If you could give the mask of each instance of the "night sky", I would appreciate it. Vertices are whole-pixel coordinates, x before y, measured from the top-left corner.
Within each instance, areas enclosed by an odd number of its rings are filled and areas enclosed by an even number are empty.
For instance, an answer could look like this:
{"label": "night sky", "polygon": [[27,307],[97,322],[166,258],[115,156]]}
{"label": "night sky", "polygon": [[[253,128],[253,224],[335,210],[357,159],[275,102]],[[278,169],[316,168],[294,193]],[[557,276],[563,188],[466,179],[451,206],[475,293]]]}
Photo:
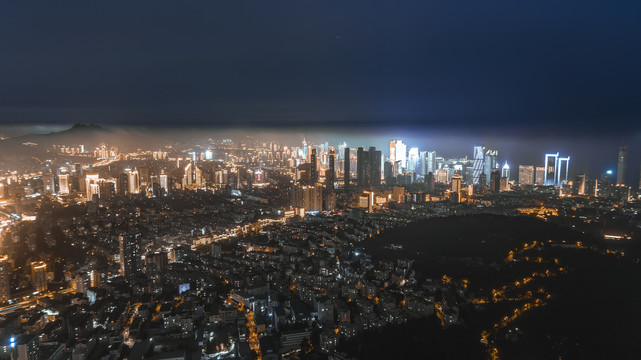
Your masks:
{"label": "night sky", "polygon": [[3,123],[73,123],[78,121],[99,123],[151,125],[158,124],[296,126],[397,126],[476,130],[526,129],[571,130],[592,133],[627,133],[641,129],[641,20],[641,4],[637,1],[418,1],[148,1],[68,2],[44,1],[40,3],[4,2],[0,7],[0,118]]}

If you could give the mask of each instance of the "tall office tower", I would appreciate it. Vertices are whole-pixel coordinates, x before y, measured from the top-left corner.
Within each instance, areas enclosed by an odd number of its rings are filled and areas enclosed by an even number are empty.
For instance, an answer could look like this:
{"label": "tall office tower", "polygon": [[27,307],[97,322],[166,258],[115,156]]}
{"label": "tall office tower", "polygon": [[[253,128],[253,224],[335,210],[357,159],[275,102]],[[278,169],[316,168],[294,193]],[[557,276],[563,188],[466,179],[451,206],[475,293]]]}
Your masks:
{"label": "tall office tower", "polygon": [[430,172],[426,175],[425,179],[426,189],[427,192],[433,192],[435,188],[435,177],[433,173],[431,172]]}
{"label": "tall office tower", "polygon": [[575,183],[573,185],[576,195],[585,195],[586,193],[586,176],[587,175],[583,174],[581,175],[577,175],[575,179]]}
{"label": "tall office tower", "polygon": [[389,150],[389,161],[393,164],[397,163],[396,162],[396,146],[397,140],[392,140],[390,141]]}
{"label": "tall office tower", "polygon": [[94,201],[95,196],[100,197],[100,190],[98,182],[99,180],[99,174],[95,173],[93,174],[87,174],[85,177],[85,182],[87,197],[87,201]]}
{"label": "tall office tower", "polygon": [[433,174],[435,173],[437,169],[436,160],[436,152],[434,151],[429,151],[427,154],[427,173],[431,173]]}
{"label": "tall office tower", "polygon": [[344,188],[348,188],[349,187],[350,179],[350,160],[351,162],[350,155],[350,148],[346,147],[345,146],[344,153]]}
{"label": "tall office tower", "polygon": [[382,153],[374,147],[370,147],[368,152],[369,154],[369,158],[368,162],[369,168],[369,174],[368,178],[369,182],[367,185],[374,186],[381,186],[381,181]]}
{"label": "tall office tower", "polygon": [[313,148],[312,150],[311,148],[310,161],[310,171],[311,183],[314,184],[318,181],[317,152],[315,148]]}
{"label": "tall office tower", "polygon": [[345,154],[345,150],[347,147],[346,142],[344,142],[338,146],[338,160],[344,160],[346,159]]}
{"label": "tall office tower", "polygon": [[54,195],[58,192],[56,192],[56,188],[55,175],[51,173],[47,174],[43,174],[43,183],[44,193],[47,194]]}
{"label": "tall office tower", "polygon": [[457,173],[459,172],[454,172],[456,173],[452,176],[451,183],[451,191],[454,192],[460,192],[461,190],[462,177]]}
{"label": "tall office tower", "polygon": [[479,179],[481,174],[483,173],[484,163],[485,148],[482,146],[476,145],[478,146],[474,146],[474,150],[473,171],[473,184],[475,185],[479,184]]}
{"label": "tall office tower", "polygon": [[328,169],[325,176],[327,185],[328,188],[333,190],[334,188],[335,174],[335,158],[334,149],[332,148],[329,152],[329,164]]}
{"label": "tall office tower", "polygon": [[13,268],[10,260],[9,259],[8,255],[0,255],[0,303],[7,302],[11,297],[11,279]]}
{"label": "tall office tower", "polygon": [[308,145],[306,141],[305,136],[302,142],[302,150],[303,154],[302,154],[304,159],[307,159],[308,153]]}
{"label": "tall office tower", "polygon": [[479,181],[478,186],[479,184],[479,190],[484,191],[487,186],[487,182],[486,175],[485,173],[481,173],[479,177]]}
{"label": "tall office tower", "polygon": [[534,183],[534,166],[530,165],[519,165],[519,176],[518,181],[520,185],[533,185]]}
{"label": "tall office tower", "polygon": [[58,176],[58,184],[59,194],[62,195],[68,195],[70,191],[69,190],[69,174],[61,174],[59,175]]}
{"label": "tall office tower", "polygon": [[303,209],[306,211],[323,211],[323,191],[322,186],[312,185],[298,185],[292,189],[291,196],[291,203],[293,207]]}
{"label": "tall office tower", "polygon": [[536,167],[535,170],[535,185],[545,185],[545,167]]}
{"label": "tall office tower", "polygon": [[418,172],[419,156],[419,152],[417,147],[413,147],[415,148],[410,148],[408,155],[408,167],[407,165],[408,172]]}
{"label": "tall office tower", "polygon": [[134,277],[138,273],[142,271],[142,261],[141,257],[142,253],[141,234],[130,232],[119,236],[120,264],[120,269],[123,276],[129,279]]}
{"label": "tall office tower", "polygon": [[384,166],[384,177],[385,183],[386,185],[390,185],[395,183],[395,176],[393,166],[391,162],[389,161],[385,161]]}
{"label": "tall office tower", "polygon": [[369,161],[369,156],[368,152],[361,147],[357,148],[357,185],[360,187],[366,187],[369,183],[370,168]]}
{"label": "tall office tower", "polygon": [[490,191],[493,193],[499,193],[500,191],[501,178],[501,174],[499,169],[493,169],[491,173],[490,187]]}
{"label": "tall office tower", "polygon": [[509,182],[510,176],[510,168],[507,162],[507,160],[502,168],[501,173],[501,177],[504,177],[508,179]]}
{"label": "tall office tower", "polygon": [[41,261],[35,261],[31,263],[31,280],[35,291],[42,292],[47,291],[47,267],[45,262]]}
{"label": "tall office tower", "polygon": [[618,154],[617,175],[617,185],[625,185],[625,177],[627,162],[627,146],[622,146],[620,147],[619,148]]}
{"label": "tall office tower", "polygon": [[390,161],[396,165],[397,171],[398,173],[402,173],[407,167],[407,151],[406,144],[404,144],[402,140],[391,140],[390,143]]}
{"label": "tall office tower", "polygon": [[168,189],[169,189],[168,184],[168,179],[166,174],[160,174],[159,177],[159,185],[162,190],[164,190],[164,192],[165,194],[169,192]]}
{"label": "tall office tower", "polygon": [[419,168],[418,173],[423,176],[424,176],[428,173],[427,168],[427,151],[421,151],[419,154]]}
{"label": "tall office tower", "polygon": [[487,150],[485,154],[484,161],[484,172],[486,175],[486,179],[491,182],[491,174],[493,170],[497,167],[497,164],[498,150]]}
{"label": "tall office tower", "polygon": [[557,178],[556,183],[559,186],[563,185],[568,183],[569,168],[569,164],[570,158],[569,156],[564,158],[559,157],[558,160]]}
{"label": "tall office tower", "polygon": [[137,169],[132,170],[134,171],[129,171],[128,176],[128,182],[129,188],[128,190],[130,194],[136,194],[140,193],[140,180],[139,173]]}
{"label": "tall office tower", "polygon": [[552,185],[556,185],[556,181],[558,168],[558,162],[559,154],[558,152],[554,154],[546,154],[545,157],[544,185],[548,186]]}

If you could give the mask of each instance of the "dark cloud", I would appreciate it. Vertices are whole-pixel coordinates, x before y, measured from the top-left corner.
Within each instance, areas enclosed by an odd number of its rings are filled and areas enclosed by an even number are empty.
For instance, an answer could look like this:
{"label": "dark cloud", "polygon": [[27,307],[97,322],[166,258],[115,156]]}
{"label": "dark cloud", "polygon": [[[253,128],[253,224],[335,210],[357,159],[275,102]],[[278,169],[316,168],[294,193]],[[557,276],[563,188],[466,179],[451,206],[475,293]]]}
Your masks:
{"label": "dark cloud", "polygon": [[635,1],[405,1],[206,1],[200,2],[146,1],[3,3],[0,7],[0,123],[65,123],[86,122],[121,125],[306,126],[396,126],[477,131],[507,129],[625,133],[640,130],[641,41],[640,4]]}

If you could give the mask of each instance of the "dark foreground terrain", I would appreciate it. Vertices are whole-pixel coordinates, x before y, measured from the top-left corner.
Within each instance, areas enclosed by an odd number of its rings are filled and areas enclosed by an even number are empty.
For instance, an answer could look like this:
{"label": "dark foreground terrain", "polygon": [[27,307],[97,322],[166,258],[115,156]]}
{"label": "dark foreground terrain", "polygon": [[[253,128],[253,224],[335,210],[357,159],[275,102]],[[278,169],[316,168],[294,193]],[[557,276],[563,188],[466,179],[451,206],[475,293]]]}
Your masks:
{"label": "dark foreground terrain", "polygon": [[[365,252],[372,255],[374,261],[385,259],[408,258],[414,260],[418,285],[431,278],[437,283],[445,274],[455,281],[465,279],[469,285],[464,296],[458,297],[460,323],[444,329],[435,316],[426,319],[410,320],[407,324],[369,333],[343,346],[342,350],[361,359],[383,358],[414,359],[472,359],[476,358],[527,359],[641,359],[641,267],[636,256],[625,252],[626,247],[635,249],[638,239],[625,243],[612,243],[533,218],[477,215],[426,220],[381,234],[364,244]],[[403,245],[401,250],[390,250],[389,244]],[[482,334],[488,344],[481,343]]]}

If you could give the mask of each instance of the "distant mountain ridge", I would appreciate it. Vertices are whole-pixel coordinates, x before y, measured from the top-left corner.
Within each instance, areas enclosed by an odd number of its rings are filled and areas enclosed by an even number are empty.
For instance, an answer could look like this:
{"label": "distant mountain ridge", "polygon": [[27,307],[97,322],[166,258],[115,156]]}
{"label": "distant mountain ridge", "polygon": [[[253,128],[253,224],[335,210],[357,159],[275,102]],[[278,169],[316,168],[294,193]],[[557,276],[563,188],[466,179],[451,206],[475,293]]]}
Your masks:
{"label": "distant mountain ridge", "polygon": [[99,125],[94,124],[76,123],[70,128],[62,131],[49,133],[49,135],[58,134],[64,134],[81,132],[94,131],[106,131],[108,130]]}

